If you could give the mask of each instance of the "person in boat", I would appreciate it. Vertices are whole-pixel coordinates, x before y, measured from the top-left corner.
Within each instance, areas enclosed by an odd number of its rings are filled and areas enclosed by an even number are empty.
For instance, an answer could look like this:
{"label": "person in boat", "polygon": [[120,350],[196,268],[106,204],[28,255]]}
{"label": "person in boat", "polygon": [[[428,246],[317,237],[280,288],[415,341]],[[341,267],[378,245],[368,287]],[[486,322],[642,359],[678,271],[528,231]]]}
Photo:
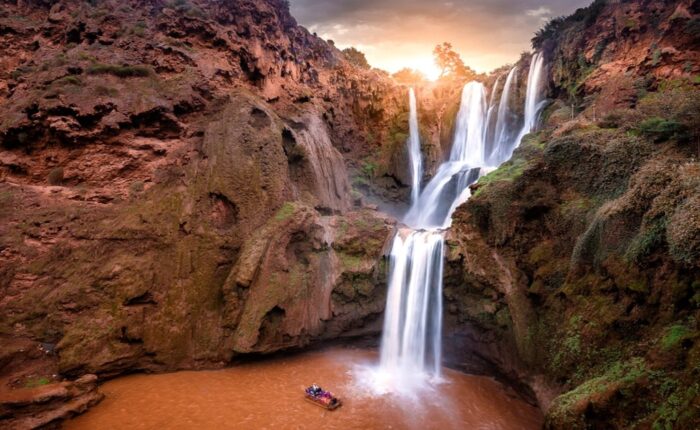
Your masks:
{"label": "person in boat", "polygon": [[311,384],[313,385],[308,388],[307,387],[307,391],[311,396],[316,397],[320,397],[324,391],[316,384]]}

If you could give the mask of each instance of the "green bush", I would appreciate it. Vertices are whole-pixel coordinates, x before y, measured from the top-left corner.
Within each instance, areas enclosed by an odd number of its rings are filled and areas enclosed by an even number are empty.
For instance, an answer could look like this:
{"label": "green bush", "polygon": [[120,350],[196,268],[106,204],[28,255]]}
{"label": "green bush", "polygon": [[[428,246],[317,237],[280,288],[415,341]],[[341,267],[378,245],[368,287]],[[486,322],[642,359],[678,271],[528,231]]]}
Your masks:
{"label": "green bush", "polygon": [[274,216],[275,221],[284,221],[290,218],[294,214],[295,210],[295,205],[291,202],[285,202],[276,213]]}
{"label": "green bush", "polygon": [[121,78],[134,77],[149,77],[152,71],[146,66],[121,66],[102,64],[96,64],[89,67],[86,73],[93,75],[110,74]]}
{"label": "green bush", "polygon": [[672,139],[683,140],[687,140],[689,137],[689,129],[684,125],[674,120],[670,120],[657,117],[653,117],[642,121],[639,125],[638,130],[640,134],[649,138],[658,143],[667,141]]}
{"label": "green bush", "polygon": [[602,119],[598,121],[598,126],[601,128],[612,129],[619,128],[622,124],[624,120],[623,114],[619,111],[612,111],[604,116]]}
{"label": "green bush", "polygon": [[138,21],[131,30],[131,33],[137,36],[141,37],[145,35],[145,32],[147,27],[145,23],[141,21]]}
{"label": "green bush", "polygon": [[637,106],[637,124],[633,128],[641,134],[654,138],[658,142],[671,139],[676,139],[680,141],[687,141],[700,137],[700,130],[697,126],[700,121],[700,90],[695,87],[689,79],[673,79],[659,82],[657,91],[648,93],[639,100]]}
{"label": "green bush", "polygon": [[565,30],[572,27],[577,24],[587,27],[593,24],[602,11],[608,0],[595,0],[592,4],[587,7],[581,8],[575,11],[575,13],[568,17],[557,17],[550,20],[539,30],[535,34],[531,41],[534,49],[540,49],[547,39],[556,39]]}
{"label": "green bush", "polygon": [[47,385],[51,382],[48,378],[44,377],[29,377],[25,382],[24,387],[27,388],[34,388],[42,386]]}
{"label": "green bush", "polygon": [[370,178],[374,177],[378,167],[376,163],[372,160],[368,160],[363,163],[361,168],[362,172],[366,177]]}
{"label": "green bush", "polygon": [[364,53],[360,51],[353,47],[349,47],[342,51],[344,56],[348,62],[357,67],[364,69],[370,69],[371,67],[368,62],[366,58]]}
{"label": "green bush", "polygon": [[684,325],[678,324],[672,326],[667,329],[665,334],[661,340],[661,345],[663,349],[668,350],[674,348],[680,344],[683,340],[687,339],[693,335],[693,331]]}
{"label": "green bush", "polygon": [[663,246],[665,242],[665,236],[668,221],[664,218],[658,220],[645,229],[638,233],[629,245],[625,256],[628,260],[640,263],[644,257],[651,255],[656,250]]}
{"label": "green bush", "polygon": [[22,76],[35,70],[34,69],[34,68],[30,66],[21,66],[17,68],[11,73],[11,75],[12,79],[16,80],[20,78]]}
{"label": "green bush", "polygon": [[57,85],[63,86],[64,85],[69,85],[80,86],[82,85],[82,81],[79,77],[74,75],[69,75],[71,76],[66,76],[55,81],[53,82]]}

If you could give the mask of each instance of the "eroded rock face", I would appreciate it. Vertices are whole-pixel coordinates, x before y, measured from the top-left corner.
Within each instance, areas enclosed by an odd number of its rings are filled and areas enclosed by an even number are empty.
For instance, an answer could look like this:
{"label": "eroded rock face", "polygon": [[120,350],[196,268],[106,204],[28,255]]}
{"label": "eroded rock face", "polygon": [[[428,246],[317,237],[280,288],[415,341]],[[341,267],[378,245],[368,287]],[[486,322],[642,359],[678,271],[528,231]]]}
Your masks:
{"label": "eroded rock face", "polygon": [[[695,404],[698,394],[694,384],[697,361],[697,259],[687,257],[697,253],[694,240],[687,240],[681,248],[676,241],[676,230],[688,238],[697,236],[700,226],[686,209],[696,201],[700,182],[697,162],[690,158],[687,146],[681,141],[667,142],[661,149],[651,140],[631,135],[622,130],[580,126],[574,131],[546,129],[526,140],[510,162],[474,188],[475,196],[455,214],[446,275],[447,322],[457,327],[448,341],[473,352],[474,356],[454,355],[468,368],[479,370],[497,368],[508,377],[526,381],[547,413],[547,428],[585,428],[599,422],[629,428],[632,421],[647,423],[670,423],[678,428],[694,428],[699,418]],[[662,412],[670,408],[663,383],[675,386],[672,395],[679,415],[669,416]],[[644,396],[646,407],[637,401]]]}
{"label": "eroded rock face", "polygon": [[[341,52],[296,25],[282,1],[191,2],[169,6],[159,1],[53,2],[4,2],[0,15],[0,65],[0,228],[0,369],[3,384],[24,395],[23,382],[40,378],[71,392],[68,381],[88,373],[107,378],[128,371],[156,371],[224,366],[241,354],[271,352],[344,336],[376,334],[383,305],[383,245],[392,230],[391,221],[363,204],[364,196],[352,186],[366,154],[377,152],[384,142],[367,138],[387,121],[395,105],[379,101],[393,97],[395,85],[383,74],[355,69],[344,61]],[[52,420],[76,412],[97,400],[94,394],[52,396],[45,413]],[[25,417],[20,407],[2,415],[3,420]],[[34,357],[38,345],[50,345],[50,353]],[[43,416],[38,407],[28,406],[26,415]],[[74,405],[57,414],[59,403]],[[18,341],[30,349],[11,347]]]}
{"label": "eroded rock face", "polygon": [[536,42],[550,60],[553,91],[586,109],[588,115],[601,117],[610,112],[620,109],[634,108],[644,90],[655,87],[662,82],[697,75],[700,70],[700,53],[697,48],[697,2],[690,0],[662,1],[653,0],[630,2],[615,2],[597,1],[553,27],[553,31]]}
{"label": "eroded rock face", "polygon": [[241,353],[273,351],[287,347],[304,345],[316,338],[336,338],[348,334],[377,333],[385,300],[383,266],[376,263],[383,261],[382,253],[391,228],[386,221],[370,211],[352,213],[345,217],[323,216],[305,206],[288,204],[283,206],[271,221],[246,242],[239,258],[224,286],[228,312],[225,317],[235,329],[233,337],[233,350]]}
{"label": "eroded rock face", "polygon": [[39,428],[51,428],[55,426],[59,426],[61,421],[81,413],[100,402],[105,396],[97,390],[97,376],[88,374],[71,382],[65,381],[36,387],[10,391],[4,388],[0,392],[0,418],[5,427],[20,430],[27,430]]}

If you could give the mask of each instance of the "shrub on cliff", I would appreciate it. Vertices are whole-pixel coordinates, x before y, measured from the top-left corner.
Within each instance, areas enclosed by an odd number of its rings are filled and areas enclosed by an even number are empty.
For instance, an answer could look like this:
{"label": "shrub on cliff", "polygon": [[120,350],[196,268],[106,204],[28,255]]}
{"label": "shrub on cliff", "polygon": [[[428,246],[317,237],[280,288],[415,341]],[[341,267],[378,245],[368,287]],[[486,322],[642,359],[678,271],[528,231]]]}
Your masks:
{"label": "shrub on cliff", "polygon": [[539,30],[535,34],[531,41],[534,49],[540,49],[546,40],[559,37],[561,32],[571,24],[580,23],[587,27],[594,23],[602,11],[608,0],[595,0],[590,6],[576,10],[574,14],[568,17],[557,17],[550,20]]}
{"label": "shrub on cliff", "polygon": [[638,102],[639,124],[636,128],[642,134],[658,142],[673,139],[684,141],[700,138],[700,130],[696,127],[700,120],[700,91],[687,83],[682,81],[668,81],[661,84],[658,91],[649,93]]}
{"label": "shrub on cliff", "polygon": [[142,66],[120,66],[104,64],[96,64],[87,68],[87,73],[93,75],[110,74],[121,78],[134,77],[146,77],[151,75],[151,71],[148,67]]}
{"label": "shrub on cliff", "polygon": [[347,61],[353,65],[360,68],[369,70],[371,67],[366,58],[365,54],[353,47],[349,47],[342,51]]}
{"label": "shrub on cliff", "polygon": [[652,117],[641,122],[638,128],[639,133],[649,138],[654,142],[658,143],[674,139],[684,141],[689,138],[689,129],[682,124],[674,120],[669,120],[657,117]]}

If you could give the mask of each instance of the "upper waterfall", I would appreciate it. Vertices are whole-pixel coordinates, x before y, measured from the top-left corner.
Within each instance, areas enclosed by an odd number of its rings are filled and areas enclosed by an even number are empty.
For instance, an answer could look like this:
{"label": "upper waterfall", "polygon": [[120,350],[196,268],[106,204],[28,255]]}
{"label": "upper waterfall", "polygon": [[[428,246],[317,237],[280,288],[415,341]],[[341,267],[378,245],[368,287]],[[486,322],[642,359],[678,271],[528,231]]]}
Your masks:
{"label": "upper waterfall", "polygon": [[476,82],[470,82],[463,89],[460,109],[457,115],[455,134],[449,160],[453,162],[458,162],[475,166],[483,164],[484,160],[484,139],[486,104],[486,92],[483,84]]}
{"label": "upper waterfall", "polygon": [[496,100],[497,91],[502,76],[498,76],[490,92],[490,98],[488,106],[487,116],[486,121],[485,140],[487,143],[487,153],[491,153],[493,148],[492,149],[492,144],[494,140],[495,134],[496,125],[494,122],[495,118],[494,113],[496,109],[496,105],[497,99]]}
{"label": "upper waterfall", "polygon": [[419,229],[447,228],[453,210],[454,202],[460,199],[469,185],[479,177],[480,168],[486,166],[486,158],[485,137],[487,109],[486,94],[484,85],[478,82],[470,82],[463,88],[460,108],[457,117],[454,137],[449,159],[441,165],[432,180],[427,184],[416,203],[412,205],[404,220],[407,225]]}
{"label": "upper waterfall", "polygon": [[410,107],[409,126],[409,137],[407,141],[410,165],[412,183],[411,194],[411,203],[414,204],[418,201],[420,190],[420,183],[422,175],[422,157],[420,143],[420,136],[417,115],[417,106],[414,88],[409,89],[409,103]]}
{"label": "upper waterfall", "polygon": [[511,120],[510,101],[511,92],[517,78],[517,72],[518,68],[514,67],[510,71],[507,77],[500,100],[498,110],[497,117],[496,128],[491,147],[492,151],[489,157],[491,164],[496,165],[501,163],[509,158],[512,153],[513,145],[513,125]]}
{"label": "upper waterfall", "polygon": [[537,52],[532,57],[529,71],[524,112],[524,121],[523,126],[515,142],[515,147],[519,146],[524,136],[536,129],[537,122],[545,102],[542,98],[543,77],[545,69],[543,53]]}

